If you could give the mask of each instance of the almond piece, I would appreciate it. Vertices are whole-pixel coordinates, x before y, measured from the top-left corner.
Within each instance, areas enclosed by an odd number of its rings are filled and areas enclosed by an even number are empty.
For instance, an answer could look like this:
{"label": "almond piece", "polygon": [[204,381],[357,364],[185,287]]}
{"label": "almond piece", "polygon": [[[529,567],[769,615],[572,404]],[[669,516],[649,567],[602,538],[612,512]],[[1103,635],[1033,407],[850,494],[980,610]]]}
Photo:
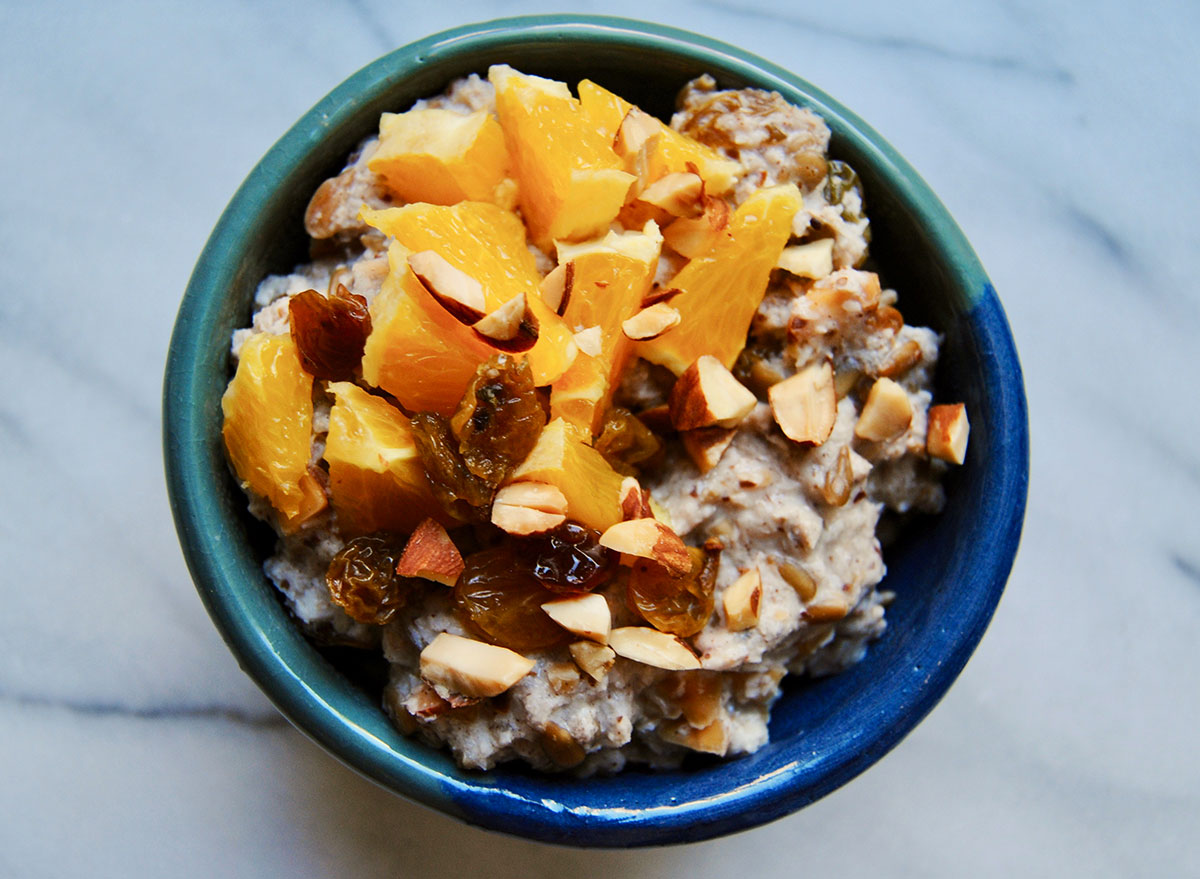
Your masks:
{"label": "almond piece", "polygon": [[598,357],[603,351],[603,336],[601,327],[597,325],[576,332],[573,337],[576,344],[582,352],[592,357]]}
{"label": "almond piece", "polygon": [[892,378],[909,370],[922,360],[923,354],[920,344],[914,339],[910,339],[892,349],[877,371],[877,376]]}
{"label": "almond piece", "polygon": [[710,355],[702,355],[678,377],[672,389],[668,402],[672,423],[680,431],[712,426],[731,428],[739,424],[758,402],[753,393],[738,381],[719,359]]}
{"label": "almond piece", "polygon": [[848,603],[845,597],[840,594],[812,602],[805,607],[804,614],[805,618],[815,622],[833,622],[844,618],[849,610]]}
{"label": "almond piece", "polygon": [[837,403],[832,368],[828,362],[821,362],[809,366],[792,376],[772,386],[768,392],[769,401],[776,421],[786,436],[794,441],[819,445],[829,437],[837,418]]}
{"label": "almond piece", "polygon": [[741,575],[731,586],[726,589],[723,598],[723,604],[728,628],[732,631],[741,631],[755,627],[758,622],[762,591],[761,575],[756,567]]}
{"label": "almond piece", "polygon": [[623,157],[631,155],[641,150],[649,139],[659,134],[660,130],[658,121],[648,114],[636,107],[632,107],[626,114],[622,121],[614,138],[613,149],[618,155]]}
{"label": "almond piece", "polygon": [[568,631],[601,644],[606,643],[611,626],[611,613],[604,595],[589,593],[580,595],[575,595],[545,603],[540,606],[554,621]]}
{"label": "almond piece", "polygon": [[567,503],[566,498],[557,486],[540,482],[517,482],[504,487],[497,492],[493,501],[491,516],[492,523],[509,534],[525,536],[550,530],[566,521]]}
{"label": "almond piece", "polygon": [[577,665],[597,683],[602,682],[615,662],[616,654],[610,647],[597,644],[591,641],[579,641],[569,645],[570,652]]}
{"label": "almond piece", "polygon": [[642,191],[638,197],[640,201],[653,205],[665,211],[673,217],[694,217],[700,212],[700,204],[704,183],[700,176],[694,173],[686,172],[667,174],[653,182]]}
{"label": "almond piece", "polygon": [[641,518],[615,524],[607,529],[599,539],[600,545],[624,554],[654,560],[668,570],[672,576],[681,576],[691,570],[691,559],[683,542],[674,531],[658,520],[650,518]]}
{"label": "almond piece", "polygon": [[581,682],[579,671],[575,664],[563,661],[564,662],[547,662],[544,668],[545,678],[551,690],[558,695],[564,695],[573,692]]}
{"label": "almond piece", "polygon": [[776,266],[798,277],[813,279],[820,279],[829,275],[833,270],[832,252],[834,241],[830,237],[799,245],[785,247],[778,258]]}
{"label": "almond piece", "polygon": [[702,199],[703,212],[701,216],[693,218],[680,218],[671,223],[662,230],[665,245],[690,260],[711,249],[728,225],[731,214],[729,206],[722,198],[705,196]]}
{"label": "almond piece", "polygon": [[681,316],[677,309],[664,302],[658,302],[643,309],[624,321],[622,325],[623,333],[632,340],[648,340],[657,338],[676,326],[681,322]]}
{"label": "almond piece", "polygon": [[574,261],[568,261],[558,265],[544,277],[540,285],[540,294],[544,302],[549,308],[560,316],[564,313],[567,307],[574,284]]}
{"label": "almond piece", "polygon": [[855,436],[870,441],[882,441],[897,436],[907,430],[911,423],[913,413],[907,392],[897,382],[888,378],[880,378],[872,386],[855,427]]}
{"label": "almond piece", "polygon": [[682,432],[680,435],[683,445],[689,456],[701,473],[707,473],[718,463],[725,451],[731,444],[737,429],[717,427],[705,427]]}
{"label": "almond piece", "polygon": [[453,587],[464,568],[464,563],[460,553],[443,526],[432,518],[427,518],[419,524],[410,537],[398,562],[396,572],[398,576],[422,578]]}
{"label": "almond piece", "polygon": [[486,312],[486,299],[482,285],[476,280],[451,264],[434,251],[421,251],[407,255],[407,262],[417,279],[441,306],[462,323],[472,325],[484,317]]}
{"label": "almond piece", "polygon": [[803,602],[810,602],[815,597],[817,590],[817,585],[813,577],[804,569],[789,563],[785,563],[779,566],[779,572],[781,576],[797,593]]}
{"label": "almond piece", "polygon": [[618,656],[658,668],[669,670],[687,670],[700,668],[699,660],[693,651],[678,637],[652,628],[640,626],[614,628],[609,634],[609,645]]}
{"label": "almond piece", "polygon": [[674,676],[678,679],[682,679],[682,691],[675,700],[679,705],[688,724],[697,729],[703,729],[725,715],[722,698],[724,689],[721,676],[714,673],[702,672],[694,675]]}
{"label": "almond piece", "polygon": [[662,736],[665,740],[698,752],[724,756],[728,750],[728,733],[723,721],[718,720],[700,730],[685,723],[666,725],[662,728]]}
{"label": "almond piece", "polygon": [[525,294],[521,293],[509,300],[492,312],[486,315],[473,325],[473,329],[491,346],[510,352],[521,352],[529,350],[536,343],[538,336],[538,322],[528,307]]}
{"label": "almond piece", "polygon": [[623,520],[629,520],[655,517],[649,505],[649,493],[640,487],[638,480],[631,475],[623,479],[619,489],[619,501]]}
{"label": "almond piece", "polygon": [[819,489],[821,495],[827,504],[834,506],[844,506],[849,500],[854,478],[849,446],[842,446],[833,465],[826,472],[824,480]]}
{"label": "almond piece", "polygon": [[927,453],[932,456],[959,465],[964,464],[969,434],[969,424],[965,405],[961,403],[931,406],[928,411]]}
{"label": "almond piece", "polygon": [[436,688],[443,687],[448,691],[469,697],[488,698],[505,691],[522,678],[534,667],[534,662],[509,649],[448,633],[441,633],[420,653],[420,676]]}

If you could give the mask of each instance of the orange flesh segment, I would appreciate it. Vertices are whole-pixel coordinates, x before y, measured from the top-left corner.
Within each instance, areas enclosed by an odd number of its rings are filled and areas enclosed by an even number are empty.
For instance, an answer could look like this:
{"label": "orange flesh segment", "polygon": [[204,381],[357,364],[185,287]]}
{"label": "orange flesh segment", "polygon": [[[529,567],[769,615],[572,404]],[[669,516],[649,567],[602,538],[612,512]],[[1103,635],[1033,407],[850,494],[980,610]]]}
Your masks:
{"label": "orange flesh segment", "polygon": [[510,209],[515,201],[515,184],[507,183],[509,160],[503,132],[496,120],[484,110],[468,114],[443,109],[415,109],[401,114],[383,113],[380,120],[380,141],[378,149],[368,162],[369,169],[383,179],[388,189],[406,201],[450,205],[463,201],[489,201]]}
{"label": "orange flesh segment", "polygon": [[[670,173],[688,172],[690,163],[704,180],[708,195],[719,195],[731,190],[741,169],[738,163],[723,156],[713,149],[670,127],[660,120],[654,119],[658,130],[658,140],[649,151],[645,182],[652,182]],[[616,135],[625,116],[635,106],[617,95],[589,80],[582,80],[578,87],[581,105],[597,129],[612,140]],[[632,170],[633,155],[624,157],[626,170]]]}
{"label": "orange flesh segment", "polygon": [[534,242],[548,252],[556,240],[582,240],[603,232],[618,213],[634,180],[612,148],[610,139],[599,132],[564,83],[519,73],[505,65],[496,65],[489,69],[489,79],[495,87],[497,114],[506,137],[514,175],[518,183],[520,204]]}
{"label": "orange flesh segment", "polygon": [[308,470],[311,453],[313,412],[312,397],[312,377],[302,369],[296,348],[290,336],[261,334],[249,338],[242,348],[237,370],[222,399],[224,441],[236,474],[244,487],[267,499],[280,516],[281,527],[290,532],[327,506],[324,492]]}
{"label": "orange flesh segment", "polygon": [[619,493],[623,477],[613,470],[601,454],[587,444],[586,439],[562,418],[556,418],[544,428],[534,448],[513,474],[512,482],[533,481],[549,483],[558,487],[567,499],[568,517],[601,532],[622,519],[619,501]]}
{"label": "orange flesh segment", "polygon": [[756,192],[734,212],[727,227],[705,253],[692,258],[668,284],[681,290],[670,302],[681,314],[682,323],[659,338],[637,344],[637,354],[680,375],[701,355],[710,353],[731,369],[745,344],[750,323],[765,293],[771,271],[791,233],[792,218],[803,206],[801,194],[793,183]]}
{"label": "orange flesh segment", "polygon": [[352,536],[382,530],[408,533],[428,516],[450,524],[432,493],[412,436],[409,420],[396,407],[348,382],[329,384],[329,390],[335,397],[324,456],[329,465],[331,500],[342,534]]}
{"label": "orange flesh segment", "polygon": [[[577,353],[571,333],[561,319],[542,302],[539,291],[540,278],[534,257],[526,245],[525,229],[517,215],[487,202],[464,202],[451,206],[420,204],[363,213],[364,221],[393,238],[410,252],[433,251],[482,284],[489,313],[522,292],[539,325],[539,338],[527,355],[536,386],[546,386],[565,373]],[[458,338],[469,337],[474,344],[464,347],[469,359],[479,347],[489,354],[472,362],[470,370],[494,351],[478,340],[469,328],[456,321]],[[453,409],[466,386],[465,380],[451,402],[440,397],[434,411],[445,412]],[[413,409],[395,389],[381,384],[407,407]],[[426,293],[424,301],[440,311],[440,306]],[[405,379],[414,382],[427,378],[423,373]]]}

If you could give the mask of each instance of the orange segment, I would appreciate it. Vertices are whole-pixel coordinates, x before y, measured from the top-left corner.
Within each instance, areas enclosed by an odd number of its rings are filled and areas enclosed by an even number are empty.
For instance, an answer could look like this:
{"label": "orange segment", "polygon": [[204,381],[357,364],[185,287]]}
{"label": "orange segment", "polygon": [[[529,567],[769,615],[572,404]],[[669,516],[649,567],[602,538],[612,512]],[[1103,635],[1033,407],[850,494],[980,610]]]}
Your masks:
{"label": "orange segment", "polygon": [[329,390],[335,397],[324,456],[329,465],[331,500],[342,534],[352,536],[378,531],[410,532],[425,518],[432,517],[450,524],[431,492],[424,469],[413,441],[408,419],[396,408],[349,382],[330,383]]}
{"label": "orange segment", "polygon": [[750,323],[765,293],[771,271],[791,233],[792,217],[803,207],[802,195],[793,183],[756,192],[735,211],[725,232],[703,253],[690,260],[669,283],[681,291],[670,302],[681,314],[682,323],[659,338],[637,344],[637,354],[680,374],[702,354],[712,354],[731,369],[745,343]]}
{"label": "orange segment", "polygon": [[459,322],[437,303],[411,272],[406,261],[408,250],[401,244],[393,243],[388,250],[389,270],[381,289],[370,306],[372,329],[366,341],[362,364],[364,381],[389,392],[409,411],[431,411],[446,415],[453,413],[478,366],[494,353],[470,329]]}
{"label": "orange segment", "polygon": [[295,345],[289,336],[264,334],[253,335],[243,346],[237,370],[222,399],[224,441],[236,474],[244,487],[267,499],[280,516],[281,524],[285,531],[291,531],[326,507],[326,498],[319,484],[308,471],[311,453],[313,411],[312,398],[312,377],[302,369]]}
{"label": "orange segment", "polygon": [[387,187],[406,201],[451,205],[463,201],[489,201],[510,209],[515,203],[515,185],[508,177],[509,160],[503,132],[496,120],[486,111],[465,114],[443,109],[419,109],[400,114],[384,113],[380,118],[380,145],[368,163],[369,170],[382,177]]}
{"label": "orange segment", "polygon": [[[484,288],[487,310],[491,311],[521,293],[525,293],[529,305],[539,323],[539,339],[527,355],[536,386],[548,385],[563,374],[575,357],[576,349],[570,332],[560,318],[541,301],[535,258],[526,245],[524,226],[516,215],[495,205],[481,202],[462,202],[452,206],[415,204],[379,211],[363,211],[363,217],[366,222],[393,238],[410,252],[433,250],[454,266],[480,282]],[[458,323],[458,337],[475,335],[468,328]],[[471,357],[477,346],[466,346],[464,353]],[[473,360],[467,372],[472,374],[479,360]],[[440,307],[426,294],[426,299],[434,309]],[[466,385],[465,381],[459,388],[460,395]],[[386,388],[403,401],[399,394]]]}
{"label": "orange segment", "polygon": [[559,263],[573,262],[573,286],[563,317],[569,327],[576,331],[598,326],[601,331],[601,351],[596,357],[581,353],[566,374],[553,384],[551,395],[551,417],[562,417],[591,437],[597,432],[621,371],[632,353],[632,343],[621,331],[622,322],[637,312],[653,283],[662,241],[656,225],[649,222],[643,232],[623,233],[610,232],[603,240],[580,245],[559,245]]}
{"label": "orange segment", "polygon": [[503,128],[519,189],[519,201],[534,241],[542,250],[550,250],[555,240],[581,240],[603,232],[617,214],[634,179],[624,168],[611,146],[611,138],[600,133],[564,83],[519,73],[506,65],[495,65],[489,69],[489,79],[496,88],[497,115]]}
{"label": "orange segment", "polygon": [[568,518],[600,531],[622,520],[619,502],[619,494],[622,476],[613,470],[601,454],[589,446],[577,431],[560,417],[549,423],[543,430],[534,448],[513,474],[512,481],[536,481],[549,483],[558,487],[567,499]]}
{"label": "orange segment", "polygon": [[[647,148],[644,183],[652,182],[670,173],[687,172],[689,163],[694,165],[698,174],[704,179],[708,195],[718,195],[731,190],[741,171],[740,164],[724,157],[709,147],[671,128],[660,120],[653,119],[659,138]],[[613,140],[626,115],[634,106],[615,94],[588,80],[582,80],[578,86],[582,108],[598,131]],[[623,155],[626,170],[633,171],[636,154]]]}

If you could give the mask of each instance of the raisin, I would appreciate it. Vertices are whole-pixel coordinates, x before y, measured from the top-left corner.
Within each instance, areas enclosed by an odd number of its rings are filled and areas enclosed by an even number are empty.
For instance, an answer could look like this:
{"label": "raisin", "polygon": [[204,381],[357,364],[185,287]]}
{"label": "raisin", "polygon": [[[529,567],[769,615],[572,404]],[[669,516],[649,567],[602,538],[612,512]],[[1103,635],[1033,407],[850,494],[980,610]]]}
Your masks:
{"label": "raisin", "polygon": [[297,347],[303,368],[315,378],[333,381],[352,380],[361,362],[367,337],[371,329],[371,321],[366,301],[363,297],[350,293],[344,285],[338,284],[335,294],[327,297],[311,289],[292,296],[288,304],[291,335]]}
{"label": "raisin", "polygon": [[639,419],[628,410],[620,407],[612,407],[607,412],[599,435],[595,441],[594,448],[601,453],[613,468],[624,475],[636,475],[636,467],[654,457],[661,448],[661,443],[656,435]]}
{"label": "raisin", "polygon": [[413,413],[411,424],[413,438],[433,494],[447,513],[464,522],[487,522],[494,487],[467,469],[451,431],[449,419],[435,413]]}
{"label": "raisin", "polygon": [[385,625],[406,602],[411,592],[419,587],[417,581],[395,575],[397,562],[404,549],[404,539],[387,532],[377,532],[352,539],[335,554],[326,571],[325,579],[332,601],[344,609],[349,616],[359,622],[377,625]]}
{"label": "raisin", "polygon": [[616,561],[616,555],[599,544],[600,533],[574,522],[567,522],[550,532],[518,541],[519,555],[531,564],[530,573],[546,588],[555,592],[582,592],[591,590],[601,583]]}
{"label": "raisin", "polygon": [[536,395],[531,369],[526,361],[501,354],[493,357],[479,367],[450,423],[452,432],[459,444],[459,450],[465,465],[471,473],[497,487],[533,448],[546,422],[545,413]]}
{"label": "raisin", "polygon": [[555,646],[565,641],[567,633],[541,609],[541,605],[554,597],[529,573],[527,565],[521,563],[517,550],[510,542],[471,555],[465,559],[465,567],[454,588],[455,605],[465,622],[491,642],[519,652],[526,652]]}
{"label": "raisin", "polygon": [[857,174],[851,166],[841,160],[831,160],[828,164],[828,169],[826,181],[826,199],[832,205],[843,205],[843,218],[849,222],[856,222],[862,219],[861,213],[842,204],[848,192],[854,191],[859,195],[860,206],[865,207],[861,182]]}
{"label": "raisin", "polygon": [[627,592],[629,606],[658,630],[682,637],[690,637],[702,630],[710,618],[714,608],[714,592],[719,560],[719,550],[687,547],[692,563],[691,571],[681,577],[672,577],[664,567],[649,559],[639,559],[633,567],[630,575]]}

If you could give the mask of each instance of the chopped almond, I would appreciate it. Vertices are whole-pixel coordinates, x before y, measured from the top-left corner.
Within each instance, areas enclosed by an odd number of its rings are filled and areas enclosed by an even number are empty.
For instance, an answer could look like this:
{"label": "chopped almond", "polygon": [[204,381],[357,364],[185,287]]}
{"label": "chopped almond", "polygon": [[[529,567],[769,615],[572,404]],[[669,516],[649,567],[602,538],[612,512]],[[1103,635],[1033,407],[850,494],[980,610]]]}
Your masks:
{"label": "chopped almond", "polygon": [[680,437],[686,452],[701,473],[707,473],[719,463],[720,459],[731,444],[737,429],[717,427],[706,427],[681,432]]}
{"label": "chopped almond", "polygon": [[681,322],[681,316],[678,310],[664,302],[660,301],[641,310],[622,323],[622,331],[630,339],[643,341],[657,338],[676,326]]}
{"label": "chopped almond", "polygon": [[830,237],[799,245],[785,247],[781,253],[776,265],[793,275],[804,278],[815,279],[824,278],[833,271],[832,253],[834,241]]}
{"label": "chopped almond", "polygon": [[616,653],[609,647],[601,645],[591,641],[580,641],[568,645],[572,657],[581,670],[598,683],[602,682],[615,662]]}
{"label": "chopped almond", "polygon": [[769,401],[776,421],[786,436],[794,441],[819,445],[829,437],[837,418],[837,401],[833,379],[833,372],[829,362],[820,362],[809,366],[792,376],[772,386],[768,392]]}
{"label": "chopped almond", "polygon": [[534,662],[509,649],[447,633],[440,633],[420,654],[420,676],[441,692],[441,688],[467,697],[486,698],[497,695],[509,688],[532,670]]}
{"label": "chopped almond", "polygon": [[631,475],[623,479],[620,487],[619,498],[623,520],[629,520],[647,518],[655,518],[649,504],[649,493],[642,489],[637,479]]}
{"label": "chopped almond", "polygon": [[698,174],[687,172],[685,173],[669,173],[647,186],[638,197],[640,201],[653,205],[665,211],[673,217],[691,217],[697,215],[704,182]]}
{"label": "chopped almond", "polygon": [[680,218],[669,224],[663,231],[664,243],[679,254],[690,259],[697,257],[711,248],[729,224],[731,211],[727,203],[721,198],[705,196],[702,200],[703,212],[701,216],[693,218]]}
{"label": "chopped almond", "polygon": [[920,344],[914,339],[909,339],[903,343],[893,348],[877,371],[877,375],[881,377],[893,378],[906,372],[922,360],[923,354]]}
{"label": "chopped almond", "polygon": [[613,146],[614,151],[622,157],[631,155],[641,150],[648,140],[659,133],[659,123],[653,117],[636,107],[632,107],[626,114],[621,123],[614,139]]}
{"label": "chopped almond", "polygon": [[812,602],[805,607],[804,614],[807,619],[816,622],[833,622],[844,618],[849,610],[846,598],[840,594]]}
{"label": "chopped almond", "polygon": [[732,631],[741,631],[755,627],[758,622],[762,591],[761,577],[757,568],[752,568],[726,589],[723,598],[723,604],[728,628]]}
{"label": "chopped almond", "polygon": [[665,740],[698,752],[722,756],[727,753],[729,744],[727,728],[722,720],[718,720],[700,730],[684,723],[679,723],[662,726],[662,735]]}
{"label": "chopped almond", "polygon": [[675,532],[663,523],[653,518],[643,518],[617,523],[606,530],[599,539],[600,545],[627,555],[655,560],[674,576],[686,574],[691,568],[691,559],[683,542]]}
{"label": "chopped almond", "polygon": [[932,456],[959,465],[964,464],[969,434],[969,424],[965,405],[961,403],[931,406],[928,413],[927,452]]}
{"label": "chopped almond", "polygon": [[603,335],[601,327],[597,325],[576,332],[573,337],[576,344],[582,352],[592,357],[598,357],[602,352]]}
{"label": "chopped almond", "polygon": [[544,302],[549,308],[560,316],[564,314],[568,304],[574,283],[574,261],[568,261],[559,265],[545,276],[540,285],[540,294]]}
{"label": "chopped almond", "polygon": [[753,393],[738,381],[718,359],[710,355],[702,355],[676,379],[669,398],[669,409],[673,426],[682,431],[711,426],[731,428],[739,424],[758,402]]}
{"label": "chopped almond", "polygon": [[538,322],[528,307],[525,295],[521,293],[509,300],[474,324],[473,329],[489,344],[504,351],[515,352],[528,351],[538,340]]}
{"label": "chopped almond", "polygon": [[400,576],[426,579],[453,587],[465,566],[460,553],[443,526],[432,518],[425,518],[412,533],[398,562],[396,572]]}
{"label": "chopped almond", "polygon": [[558,487],[547,483],[529,481],[514,483],[499,489],[493,501],[491,519],[493,524],[510,534],[522,536],[545,532],[561,524],[566,520],[567,504],[565,496]]}
{"label": "chopped almond", "polygon": [[817,590],[817,585],[813,577],[805,570],[789,563],[779,565],[779,572],[782,577],[797,593],[803,602],[807,603],[815,597]]}
{"label": "chopped almond", "polygon": [[897,436],[907,430],[911,423],[913,414],[911,404],[907,393],[902,386],[891,379],[881,378],[873,384],[855,427],[855,435],[869,441],[882,441]]}
{"label": "chopped almond", "polygon": [[461,322],[468,325],[474,324],[484,317],[486,312],[486,299],[483,288],[479,281],[452,265],[436,252],[429,250],[408,254],[407,263],[419,281],[440,305]]}
{"label": "chopped almond", "polygon": [[618,656],[666,670],[684,670],[700,668],[700,663],[694,652],[678,637],[652,628],[641,626],[615,628],[609,634],[609,645]]}
{"label": "chopped almond", "polygon": [[603,595],[592,593],[574,595],[541,604],[542,609],[557,623],[568,631],[601,644],[606,643],[611,626],[611,614],[607,601]]}

